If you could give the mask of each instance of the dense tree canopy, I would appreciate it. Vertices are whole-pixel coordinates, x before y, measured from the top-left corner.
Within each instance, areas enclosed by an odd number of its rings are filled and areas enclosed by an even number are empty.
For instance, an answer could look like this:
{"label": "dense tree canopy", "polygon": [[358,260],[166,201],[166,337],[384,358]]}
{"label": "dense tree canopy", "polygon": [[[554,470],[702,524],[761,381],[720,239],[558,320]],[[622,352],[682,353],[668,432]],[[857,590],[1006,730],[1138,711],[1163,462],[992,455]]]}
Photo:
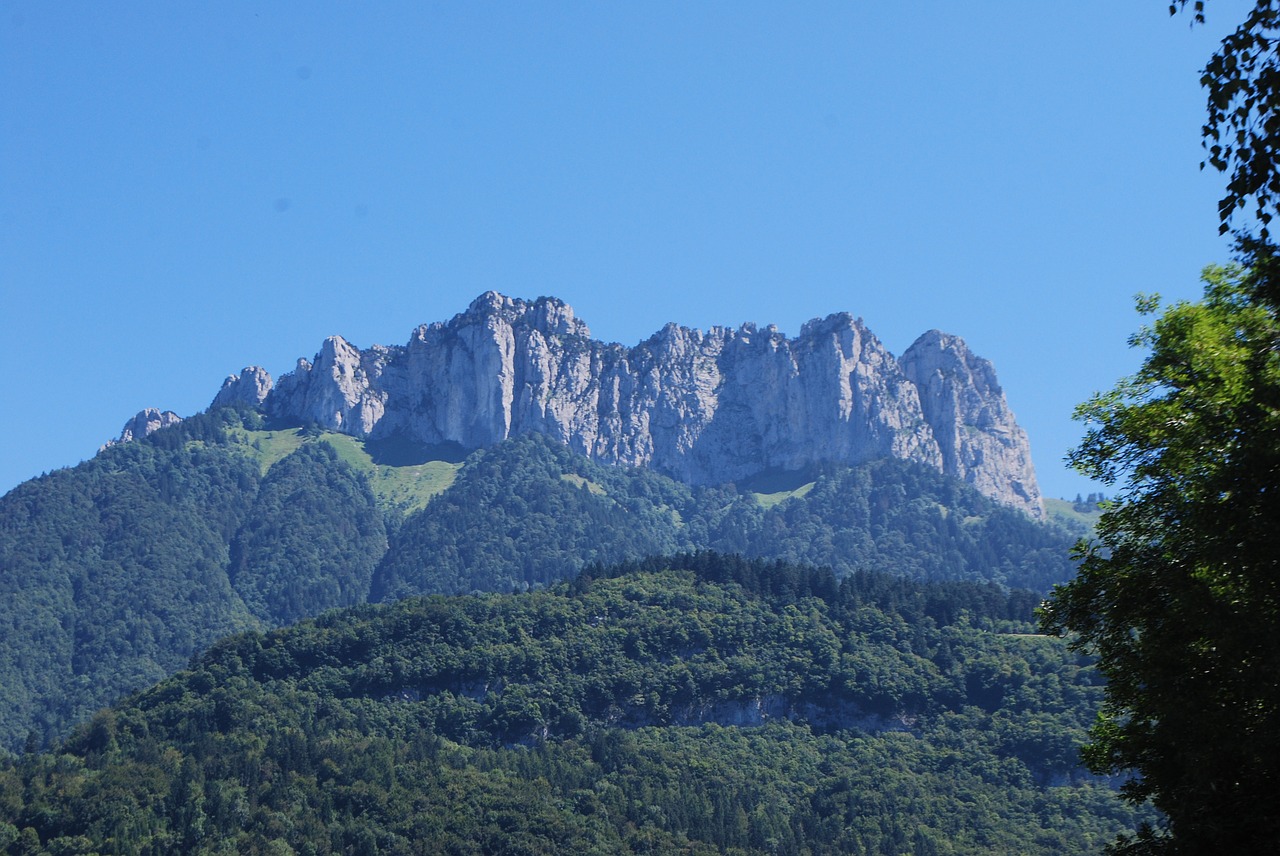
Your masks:
{"label": "dense tree canopy", "polygon": [[[830,566],[841,576],[868,568],[921,579],[986,580],[1044,592],[1071,574],[1067,534],[1029,519],[922,465],[890,460],[788,475],[784,483],[690,487],[651,471],[601,466],[544,437],[519,438],[472,454],[452,479],[419,478],[416,464],[376,470],[352,438],[265,428],[260,413],[227,409],[191,418],[136,442],[114,446],[82,465],[31,481],[0,500],[0,636],[0,749],[18,750],[33,732],[38,742],[60,735],[96,708],[171,673],[215,638],[238,629],[279,625],[337,607],[410,595],[537,588],[570,578],[585,565],[705,548]],[[404,503],[373,495],[368,477],[386,475],[404,485],[440,487],[426,505],[402,518]]]}
{"label": "dense tree canopy", "polygon": [[382,601],[417,594],[505,591],[563,581],[589,562],[611,562],[680,550],[705,549],[829,566],[842,575],[866,568],[893,572],[918,579],[981,579],[1044,592],[1070,576],[1074,568],[1066,553],[1072,539],[1055,527],[1045,526],[924,465],[888,459],[853,467],[833,465],[790,476],[792,490],[765,496],[736,485],[690,487],[646,469],[629,469],[600,465],[547,438],[529,435],[470,455],[452,487],[402,523],[374,576],[371,600]]}
{"label": "dense tree canopy", "polygon": [[231,544],[230,578],[234,588],[254,615],[269,625],[284,625],[335,607],[355,605],[367,601],[373,569],[387,548],[384,521],[364,477],[342,462],[329,444],[311,443],[276,463],[263,481],[247,520]]}
{"label": "dense tree canopy", "polygon": [[[1058,589],[1044,616],[1049,627],[1078,634],[1076,645],[1096,652],[1108,683],[1106,701],[1085,760],[1098,772],[1135,771],[1138,775],[1125,789],[1133,800],[1149,799],[1168,816],[1167,830],[1146,830],[1126,847],[1133,852],[1265,852],[1280,839],[1280,501],[1280,319],[1273,299],[1278,264],[1265,248],[1247,245],[1253,268],[1209,268],[1203,302],[1170,305],[1133,339],[1149,352],[1139,372],[1088,402],[1079,411],[1091,426],[1073,461],[1085,472],[1108,482],[1125,481],[1119,504],[1103,515],[1098,531],[1100,543],[1088,550],[1076,581]],[[1148,315],[1159,312],[1158,299],[1147,298],[1139,306]]]}
{"label": "dense tree canopy", "polygon": [[268,634],[246,633],[220,642],[182,673],[96,717],[52,753],[0,761],[0,853],[665,854],[1086,854],[1140,815],[1113,799],[1108,783],[1079,773],[1075,751],[1100,696],[1096,672],[1058,640],[1029,634],[1032,600],[989,585],[956,582],[924,585],[881,574],[855,574],[839,582],[829,570],[703,554],[593,568],[594,575],[537,592],[425,598],[337,611]]}
{"label": "dense tree canopy", "polygon": [[[245,519],[259,482],[258,466],[227,448],[221,419],[201,417],[173,427],[155,442],[136,442],[112,446],[89,462],[24,483],[0,499],[0,748],[20,747],[32,734],[38,742],[63,733],[72,724],[121,696],[170,674],[218,637],[257,625],[226,578],[227,543]],[[198,435],[211,440],[191,442]]]}

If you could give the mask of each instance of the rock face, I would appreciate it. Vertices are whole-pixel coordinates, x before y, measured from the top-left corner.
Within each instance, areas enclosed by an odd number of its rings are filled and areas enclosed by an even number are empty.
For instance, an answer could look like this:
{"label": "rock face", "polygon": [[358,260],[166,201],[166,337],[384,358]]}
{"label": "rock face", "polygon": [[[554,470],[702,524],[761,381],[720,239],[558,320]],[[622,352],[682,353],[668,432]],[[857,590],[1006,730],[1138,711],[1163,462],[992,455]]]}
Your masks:
{"label": "rock face", "polygon": [[1043,511],[1026,437],[1008,408],[990,363],[972,354],[959,338],[933,331],[922,336],[900,360],[892,356],[860,320],[843,313],[811,321],[791,340],[771,326],[694,330],[670,324],[635,348],[595,341],[569,305],[549,297],[529,302],[488,292],[451,321],[417,327],[406,346],[358,349],[338,336],[326,340],[313,362],[302,360],[272,388],[267,373],[254,367],[228,379],[213,403],[258,402],[271,415],[365,438],[401,436],[426,444],[455,443],[472,450],[527,433],[545,434],[596,460],[612,464],[649,467],[691,483],[727,483],[771,468],[796,469],[823,461],[854,463],[889,456],[922,462],[969,483],[987,495],[1041,518]]}
{"label": "rock face", "polygon": [[110,445],[127,442],[145,437],[158,430],[180,422],[182,418],[172,411],[161,411],[155,408],[145,408],[137,413],[133,418],[126,422],[118,439],[109,441],[106,445]]}
{"label": "rock face", "polygon": [[238,376],[230,374],[224,381],[221,389],[211,404],[212,408],[243,404],[255,407],[260,405],[271,391],[273,386],[272,377],[261,367],[245,367]]}
{"label": "rock face", "polygon": [[1027,436],[1010,411],[991,362],[973,354],[959,337],[932,330],[921,336],[904,354],[898,363],[918,391],[924,414],[943,453],[942,470],[970,483],[987,495],[999,497],[1010,504],[1042,507],[1042,501],[1034,475]]}

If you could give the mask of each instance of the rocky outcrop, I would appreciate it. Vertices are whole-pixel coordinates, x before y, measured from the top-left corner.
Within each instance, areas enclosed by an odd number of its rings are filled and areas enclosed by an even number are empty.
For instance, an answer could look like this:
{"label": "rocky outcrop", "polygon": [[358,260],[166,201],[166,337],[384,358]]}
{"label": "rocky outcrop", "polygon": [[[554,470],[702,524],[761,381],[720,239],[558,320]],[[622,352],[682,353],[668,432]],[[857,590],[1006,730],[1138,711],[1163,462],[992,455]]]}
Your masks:
{"label": "rocky outcrop", "polygon": [[905,352],[899,362],[906,375],[917,388],[924,414],[943,455],[942,470],[974,485],[980,491],[1014,505],[1042,508],[1042,500],[1035,476],[1028,439],[1010,411],[991,362],[972,353],[961,338],[934,330],[925,333]]}
{"label": "rocky outcrop", "polygon": [[332,430],[361,437],[368,436],[385,415],[387,392],[378,386],[389,349],[377,345],[364,354],[338,335],[325,340],[313,363],[299,358],[295,371],[283,376],[265,403],[268,412],[287,418],[317,423]]}
{"label": "rocky outcrop", "polygon": [[107,442],[104,447],[143,438],[156,431],[182,421],[182,417],[171,411],[161,411],[155,408],[145,408],[125,423],[119,438]]}
{"label": "rocky outcrop", "polygon": [[267,388],[260,405],[271,416],[367,438],[404,437],[426,444],[454,443],[476,449],[531,432],[549,436],[596,460],[612,464],[650,467],[693,484],[734,481],[770,468],[797,469],[823,461],[854,463],[889,456],[922,462],[967,482],[986,494],[1039,518],[1043,513],[1025,434],[1016,424],[989,362],[971,354],[958,337],[928,332],[898,361],[859,319],[843,313],[808,322],[793,340],[769,326],[694,330],[670,324],[635,348],[598,342],[569,306],[550,297],[528,302],[488,292],[452,320],[418,327],[405,346],[359,349],[337,336],[327,339],[313,361],[302,360],[272,388],[262,369],[248,369],[226,383],[214,404],[251,399]]}
{"label": "rocky outcrop", "polygon": [[263,368],[251,366],[243,369],[239,375],[229,375],[224,381],[221,389],[212,402],[211,407],[215,408],[242,404],[254,407],[261,405],[273,388],[272,377]]}

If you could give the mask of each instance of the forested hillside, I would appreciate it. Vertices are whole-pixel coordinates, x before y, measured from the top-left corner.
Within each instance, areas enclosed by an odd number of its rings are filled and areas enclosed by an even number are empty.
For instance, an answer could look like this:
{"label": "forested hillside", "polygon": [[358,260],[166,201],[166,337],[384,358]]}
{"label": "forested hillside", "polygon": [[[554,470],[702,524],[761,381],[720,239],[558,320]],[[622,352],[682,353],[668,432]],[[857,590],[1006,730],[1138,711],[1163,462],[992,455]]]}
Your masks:
{"label": "forested hillside", "polygon": [[220,636],[258,626],[228,579],[229,544],[246,519],[259,485],[259,469],[249,457],[230,453],[220,441],[225,436],[216,424],[200,442],[187,442],[202,424],[195,419],[144,441],[113,446],[75,469],[60,470],[21,485],[0,499],[0,746],[15,748],[33,735],[38,744],[118,697],[169,675]]}
{"label": "forested hillside", "polygon": [[1100,698],[1095,673],[1060,641],[1032,634],[1032,598],[973,583],[922,584],[865,572],[838,581],[829,571],[703,554],[607,568],[535,593],[427,598],[337,612],[265,635],[251,632],[220,642],[188,670],[93,718],[53,754],[26,754],[0,767],[0,844],[11,853],[630,853],[1088,853],[1136,819],[1103,782],[1080,777],[1074,753]]}
{"label": "forested hillside", "polygon": [[1067,534],[998,504],[925,466],[887,459],[855,468],[831,465],[800,473],[768,472],[740,485],[690,487],[647,470],[599,466],[540,436],[517,439],[468,456],[439,460],[452,451],[369,443],[320,431],[267,425],[253,410],[223,409],[189,419],[141,440],[109,447],[87,463],[27,482],[0,499],[0,746],[15,751],[32,739],[40,746],[103,705],[175,671],[214,640],[237,630],[272,628],[337,607],[418,594],[525,590],[572,578],[583,566],[702,548],[826,565],[842,576],[859,569],[883,570],[919,579],[971,579],[1043,591],[1070,576]]}
{"label": "forested hillside", "polygon": [[918,579],[975,579],[1044,591],[1070,577],[1069,537],[1058,528],[1040,524],[925,466],[888,458],[858,467],[827,466],[800,473],[770,473],[741,486],[691,487],[646,470],[600,466],[545,438],[534,436],[513,440],[471,455],[451,488],[404,522],[374,581],[374,600],[413,594],[483,590],[504,591],[555,582],[589,561],[611,561],[681,549],[706,549],[830,566],[842,575],[859,568],[884,570]]}
{"label": "forested hillside", "polygon": [[340,461],[333,448],[320,442],[303,446],[271,468],[263,480],[247,520],[231,544],[230,580],[253,614],[270,626],[287,624],[331,607],[356,605],[367,600],[373,570],[387,546],[384,520],[364,477]]}

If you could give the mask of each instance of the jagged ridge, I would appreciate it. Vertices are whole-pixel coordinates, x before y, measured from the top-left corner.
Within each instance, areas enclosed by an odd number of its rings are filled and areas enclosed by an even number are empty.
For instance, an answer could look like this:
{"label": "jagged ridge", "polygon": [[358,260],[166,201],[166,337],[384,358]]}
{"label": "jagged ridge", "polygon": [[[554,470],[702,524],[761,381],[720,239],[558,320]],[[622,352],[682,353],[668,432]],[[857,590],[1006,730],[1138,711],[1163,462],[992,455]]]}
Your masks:
{"label": "jagged ridge", "polygon": [[450,321],[417,327],[406,346],[375,346],[362,351],[339,336],[329,337],[313,361],[302,360],[275,384],[263,368],[251,367],[227,379],[212,405],[250,403],[276,417],[370,439],[400,436],[425,444],[455,443],[472,450],[525,434],[544,434],[595,460],[609,464],[648,467],[689,483],[725,483],[773,468],[793,470],[824,461],[854,464],[889,456],[925,463],[968,483],[992,498],[1042,519],[1043,508],[1026,437],[1008,407],[990,362],[972,353],[959,337],[930,330],[897,359],[860,320],[844,312],[808,322],[793,340],[772,326],[695,330],[671,324],[633,348],[596,341],[568,304],[550,297],[529,302],[488,291]]}

